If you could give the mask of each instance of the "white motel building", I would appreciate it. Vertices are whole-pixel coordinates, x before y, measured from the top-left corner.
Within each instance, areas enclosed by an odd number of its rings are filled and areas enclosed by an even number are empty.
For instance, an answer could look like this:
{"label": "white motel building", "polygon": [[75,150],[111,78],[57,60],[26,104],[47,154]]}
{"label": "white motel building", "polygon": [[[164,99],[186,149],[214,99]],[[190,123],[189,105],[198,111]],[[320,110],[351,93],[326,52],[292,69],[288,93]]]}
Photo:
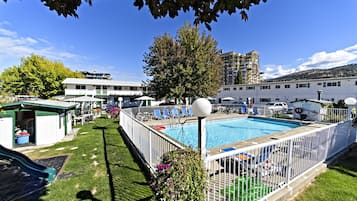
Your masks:
{"label": "white motel building", "polygon": [[68,97],[89,96],[104,99],[104,104],[116,104],[119,97],[123,97],[123,102],[127,102],[131,101],[135,98],[143,95],[146,90],[144,83],[140,82],[131,82],[111,80],[99,79],[72,78],[66,78],[63,82],[65,89],[65,96]]}
{"label": "white motel building", "polygon": [[249,97],[255,104],[264,104],[268,102],[282,101],[287,103],[302,99],[317,99],[319,89],[321,94],[321,99],[332,101],[336,103],[340,100],[343,100],[348,97],[352,97],[357,98],[357,75],[352,77],[327,78],[319,79],[308,79],[288,81],[264,82],[256,84],[223,85],[220,89],[217,98],[218,102],[221,102],[222,98],[227,97],[231,97],[238,101],[247,102]]}

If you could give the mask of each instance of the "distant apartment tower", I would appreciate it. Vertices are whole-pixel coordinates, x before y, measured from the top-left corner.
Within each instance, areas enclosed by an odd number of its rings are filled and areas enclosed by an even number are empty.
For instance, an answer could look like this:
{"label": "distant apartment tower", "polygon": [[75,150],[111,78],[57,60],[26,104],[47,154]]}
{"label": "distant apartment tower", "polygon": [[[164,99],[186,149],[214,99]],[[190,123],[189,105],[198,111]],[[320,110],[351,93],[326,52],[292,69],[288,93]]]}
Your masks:
{"label": "distant apartment tower", "polygon": [[86,77],[84,78],[91,79],[100,79],[111,80],[112,78],[111,79],[111,74],[107,73],[98,73],[94,71],[95,72],[82,71],[80,72]]}
{"label": "distant apartment tower", "polygon": [[229,51],[231,52],[222,53],[221,56],[223,62],[222,75],[222,84],[227,85],[238,84],[239,76],[239,72],[241,75],[241,84],[250,84],[259,83],[261,79],[259,68],[259,53],[256,51],[252,51],[245,54],[235,53],[237,52]]}

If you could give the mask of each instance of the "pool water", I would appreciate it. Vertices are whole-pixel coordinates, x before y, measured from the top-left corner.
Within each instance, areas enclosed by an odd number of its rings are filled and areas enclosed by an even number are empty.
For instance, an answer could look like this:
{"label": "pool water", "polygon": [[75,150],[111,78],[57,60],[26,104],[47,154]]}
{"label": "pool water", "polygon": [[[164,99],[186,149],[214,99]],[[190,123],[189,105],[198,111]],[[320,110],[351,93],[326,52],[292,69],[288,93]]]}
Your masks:
{"label": "pool water", "polygon": [[[266,135],[299,127],[300,125],[298,124],[287,122],[271,120],[256,118],[234,118],[236,119],[222,120],[215,120],[206,122],[206,147],[207,149],[228,144],[259,137]],[[198,144],[198,127],[197,123],[189,123],[191,124],[175,125],[161,131],[169,136],[180,142],[185,145],[197,148]]]}

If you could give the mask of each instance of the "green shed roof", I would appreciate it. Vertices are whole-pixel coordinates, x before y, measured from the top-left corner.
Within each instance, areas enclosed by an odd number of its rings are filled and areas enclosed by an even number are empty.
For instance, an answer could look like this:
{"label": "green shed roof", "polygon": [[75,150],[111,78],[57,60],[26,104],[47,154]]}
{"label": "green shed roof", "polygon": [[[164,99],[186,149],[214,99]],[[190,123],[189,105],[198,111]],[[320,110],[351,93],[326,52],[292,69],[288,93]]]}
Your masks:
{"label": "green shed roof", "polygon": [[31,101],[28,101],[16,102],[3,105],[2,108],[4,110],[12,109],[21,107],[22,108],[47,108],[52,109],[67,110],[75,108],[77,105],[77,103],[64,102],[60,101],[48,100],[35,100]]}

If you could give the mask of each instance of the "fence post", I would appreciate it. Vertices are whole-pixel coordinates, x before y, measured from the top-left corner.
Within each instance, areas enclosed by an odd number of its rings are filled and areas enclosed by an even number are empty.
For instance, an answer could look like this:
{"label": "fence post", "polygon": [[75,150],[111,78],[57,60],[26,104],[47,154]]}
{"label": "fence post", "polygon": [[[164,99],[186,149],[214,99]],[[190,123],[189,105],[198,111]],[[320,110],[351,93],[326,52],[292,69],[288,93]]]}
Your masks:
{"label": "fence post", "polygon": [[288,159],[286,176],[287,178],[286,177],[287,188],[291,188],[290,187],[289,185],[290,181],[292,166],[292,157],[293,143],[293,139],[290,139],[288,143],[289,143],[288,148]]}
{"label": "fence post", "polygon": [[153,166],[152,161],[152,133],[153,132],[149,131],[149,162],[151,167],[153,167],[152,164]]}

